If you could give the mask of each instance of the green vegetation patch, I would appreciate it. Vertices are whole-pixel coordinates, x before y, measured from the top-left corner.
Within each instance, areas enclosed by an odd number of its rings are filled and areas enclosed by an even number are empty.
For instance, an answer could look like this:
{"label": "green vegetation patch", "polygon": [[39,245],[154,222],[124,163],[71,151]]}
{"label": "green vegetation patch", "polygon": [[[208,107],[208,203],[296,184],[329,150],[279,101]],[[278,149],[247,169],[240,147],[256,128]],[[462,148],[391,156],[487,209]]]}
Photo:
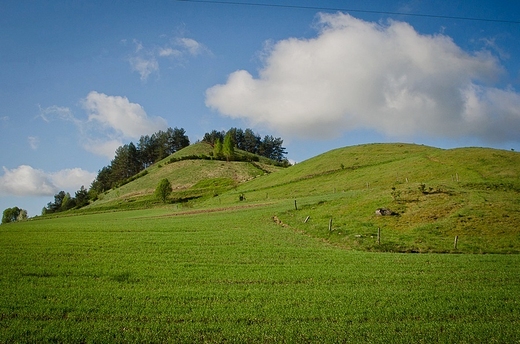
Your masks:
{"label": "green vegetation patch", "polygon": [[[520,255],[413,255],[361,252],[343,249],[272,221],[273,214],[285,212],[290,204],[283,204],[205,213],[201,210],[181,216],[174,207],[58,218],[23,222],[0,226],[0,289],[1,342],[308,342],[517,342],[520,338],[520,279]],[[324,206],[332,208],[339,199],[309,199],[302,207]]]}

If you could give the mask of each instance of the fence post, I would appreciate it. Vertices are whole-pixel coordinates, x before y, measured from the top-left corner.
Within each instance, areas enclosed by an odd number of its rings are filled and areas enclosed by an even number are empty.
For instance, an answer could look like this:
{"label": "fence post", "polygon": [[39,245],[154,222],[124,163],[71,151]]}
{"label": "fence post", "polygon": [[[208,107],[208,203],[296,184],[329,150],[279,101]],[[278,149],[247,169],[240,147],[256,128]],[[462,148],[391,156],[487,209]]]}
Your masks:
{"label": "fence post", "polygon": [[297,205],[297,200],[294,200],[294,204],[295,210],[298,210]]}
{"label": "fence post", "polygon": [[458,236],[455,236],[454,244],[454,248],[456,251],[457,247],[458,241]]}

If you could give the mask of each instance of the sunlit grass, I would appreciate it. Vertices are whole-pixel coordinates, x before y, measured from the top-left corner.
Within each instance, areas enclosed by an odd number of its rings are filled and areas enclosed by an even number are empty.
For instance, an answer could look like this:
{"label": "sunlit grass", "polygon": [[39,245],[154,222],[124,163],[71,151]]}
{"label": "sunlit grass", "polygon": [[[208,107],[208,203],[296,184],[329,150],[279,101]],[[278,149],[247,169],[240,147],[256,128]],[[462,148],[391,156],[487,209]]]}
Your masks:
{"label": "sunlit grass", "polygon": [[1,323],[0,342],[126,342],[130,341],[145,342],[345,342],[514,342],[519,340],[520,255],[413,255],[357,252],[340,248],[290,227],[279,226],[272,219],[273,215],[284,211],[293,204],[282,204],[216,212],[178,215],[181,211],[172,206],[157,209],[67,217],[0,226],[0,286],[2,293],[0,304]]}

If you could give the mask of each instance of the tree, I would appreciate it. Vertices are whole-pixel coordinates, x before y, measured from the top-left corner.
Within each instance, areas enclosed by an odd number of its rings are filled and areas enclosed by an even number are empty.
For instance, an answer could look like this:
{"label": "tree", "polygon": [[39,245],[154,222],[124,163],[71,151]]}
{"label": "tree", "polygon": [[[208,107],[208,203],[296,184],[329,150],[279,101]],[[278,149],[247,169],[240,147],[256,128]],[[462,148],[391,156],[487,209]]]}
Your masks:
{"label": "tree", "polygon": [[214,130],[209,133],[205,133],[205,134],[202,140],[204,142],[206,142],[214,146],[218,138],[222,142],[224,138],[224,132],[221,132]]}
{"label": "tree", "polygon": [[222,150],[222,152],[228,162],[233,159],[234,155],[234,145],[230,133],[227,133],[224,139]]}
{"label": "tree", "polygon": [[20,215],[23,210],[26,219],[28,213],[24,210],[17,207],[12,207],[14,208],[8,208],[3,211],[2,224],[10,223],[11,222],[15,222],[21,217]]}
{"label": "tree", "polygon": [[170,147],[171,147],[173,151],[171,152],[173,153],[182,149],[190,145],[190,142],[188,137],[184,129],[175,127],[172,131],[172,136],[168,139],[170,139]]}
{"label": "tree", "polygon": [[82,207],[88,205],[89,201],[89,194],[88,192],[82,184],[80,190],[76,191],[75,195],[76,205],[77,208],[81,208]]}
{"label": "tree", "polygon": [[59,211],[65,211],[74,208],[76,205],[76,201],[75,199],[71,197],[71,195],[67,192],[64,197],[62,202],[61,209],[60,207]]}
{"label": "tree", "polygon": [[243,145],[245,151],[255,154],[257,154],[259,150],[260,141],[260,137],[254,133],[251,129],[250,130],[249,128],[245,130],[243,140],[244,140]]}
{"label": "tree", "polygon": [[162,200],[163,204],[164,202],[165,204],[168,197],[172,192],[173,191],[170,183],[168,179],[164,177],[159,183],[156,188],[155,193],[156,197]]}
{"label": "tree", "polygon": [[220,159],[223,155],[223,145],[221,140],[219,139],[221,138],[217,138],[213,148],[213,155],[216,159]]}

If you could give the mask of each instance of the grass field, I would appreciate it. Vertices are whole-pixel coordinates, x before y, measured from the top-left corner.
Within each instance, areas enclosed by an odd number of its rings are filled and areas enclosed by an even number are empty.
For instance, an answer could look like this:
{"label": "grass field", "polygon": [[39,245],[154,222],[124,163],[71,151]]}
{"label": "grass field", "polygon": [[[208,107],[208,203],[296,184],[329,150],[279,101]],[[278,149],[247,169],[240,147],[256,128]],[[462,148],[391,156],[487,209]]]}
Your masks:
{"label": "grass field", "polygon": [[520,343],[520,255],[411,254],[377,253],[348,250],[299,229],[276,224],[271,217],[276,214],[291,214],[292,200],[277,203],[261,202],[237,203],[224,209],[169,206],[160,208],[43,219],[0,226],[0,342],[230,342],[293,343],[312,342],[430,343],[435,342],[472,343]]}
{"label": "grass field", "polygon": [[[0,226],[0,343],[103,343],[107,342],[298,343],[520,343],[520,153],[474,148],[447,150],[407,144],[373,144],[337,149],[283,170],[264,162],[228,162],[199,159],[210,151],[208,145],[196,144],[148,168],[139,178],[108,192],[86,208]],[[174,188],[169,204],[162,204],[152,197],[156,183],[167,176]],[[392,209],[392,216],[377,216],[374,211],[379,208]],[[193,160],[178,160],[184,156],[195,156]],[[378,228],[382,235],[377,243]]]}

